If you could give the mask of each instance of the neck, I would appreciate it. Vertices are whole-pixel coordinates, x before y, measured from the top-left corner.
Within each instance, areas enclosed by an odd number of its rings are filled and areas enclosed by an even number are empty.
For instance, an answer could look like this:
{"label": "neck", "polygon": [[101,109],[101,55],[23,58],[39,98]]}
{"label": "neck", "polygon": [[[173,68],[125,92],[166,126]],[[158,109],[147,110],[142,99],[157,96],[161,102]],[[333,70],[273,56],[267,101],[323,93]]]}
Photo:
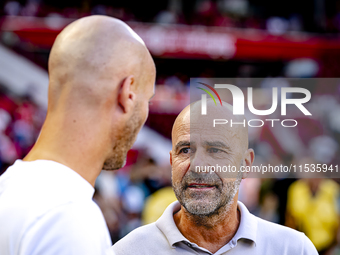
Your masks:
{"label": "neck", "polygon": [[208,250],[213,253],[217,251],[231,240],[236,233],[239,226],[240,220],[240,214],[237,208],[237,195],[236,195],[231,205],[220,208],[216,214],[209,216],[203,216],[193,215],[188,212],[182,205],[181,210],[177,212],[174,216],[174,220],[177,227],[182,234],[190,241]]}
{"label": "neck", "polygon": [[24,159],[24,161],[32,161],[41,159],[54,161],[62,164],[72,169],[80,175],[94,187],[95,181],[102,169],[107,151],[103,150],[101,138],[103,133],[100,133],[100,125],[94,125],[93,123],[100,124],[97,122],[92,122],[92,124],[71,120],[51,119],[48,116],[43,126],[39,137],[36,143],[32,149]]}

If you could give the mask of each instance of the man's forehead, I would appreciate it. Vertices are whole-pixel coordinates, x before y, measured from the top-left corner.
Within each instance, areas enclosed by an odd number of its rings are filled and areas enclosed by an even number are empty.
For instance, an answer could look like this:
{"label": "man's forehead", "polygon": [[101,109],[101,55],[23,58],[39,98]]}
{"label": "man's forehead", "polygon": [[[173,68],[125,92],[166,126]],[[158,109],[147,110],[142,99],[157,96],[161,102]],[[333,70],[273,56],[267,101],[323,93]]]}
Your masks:
{"label": "man's forehead", "polygon": [[[208,102],[210,109],[206,115],[202,115],[200,111],[200,104],[199,101],[188,106],[180,113],[175,122],[172,134],[172,141],[174,146],[181,141],[189,141],[193,142],[195,140],[200,141],[213,141],[220,140],[230,144],[237,144],[248,148],[248,132],[247,127],[241,124],[247,120],[242,116],[233,116],[230,105],[227,104],[222,107],[213,107],[212,102]],[[228,118],[230,120],[224,124],[219,123],[214,125],[214,119]],[[236,125],[230,125],[231,121]]]}
{"label": "man's forehead", "polygon": [[172,141],[175,145],[177,143],[179,139],[183,140],[184,139],[190,140],[190,123],[175,123],[172,133]]}
{"label": "man's forehead", "polygon": [[191,121],[187,119],[188,121],[177,122],[173,130],[173,135],[172,139],[175,140],[188,136],[191,136],[191,139],[196,138],[198,136],[207,138],[212,137],[222,139],[228,140],[232,138],[232,137],[236,137],[240,130],[235,127],[231,127],[227,125],[217,125],[214,127],[212,122],[204,121],[205,120],[199,121]]}
{"label": "man's forehead", "polygon": [[193,132],[193,133],[182,134],[177,137],[175,143],[181,142],[184,141],[189,141],[190,143],[201,144],[207,144],[210,142],[214,142],[219,141],[227,143],[231,142],[232,138],[232,137],[223,135],[225,134],[205,134],[197,133]]}
{"label": "man's forehead", "polygon": [[173,138],[174,145],[175,144],[179,143],[177,142],[186,141],[190,141],[191,143],[195,142],[196,143],[206,143],[212,141],[220,141],[227,142],[227,143],[231,142],[233,138],[238,138],[237,134],[233,133],[232,134],[232,130],[223,128],[217,128],[213,130],[211,128],[207,128],[200,126],[190,127],[190,125],[183,125],[183,127],[176,132]]}

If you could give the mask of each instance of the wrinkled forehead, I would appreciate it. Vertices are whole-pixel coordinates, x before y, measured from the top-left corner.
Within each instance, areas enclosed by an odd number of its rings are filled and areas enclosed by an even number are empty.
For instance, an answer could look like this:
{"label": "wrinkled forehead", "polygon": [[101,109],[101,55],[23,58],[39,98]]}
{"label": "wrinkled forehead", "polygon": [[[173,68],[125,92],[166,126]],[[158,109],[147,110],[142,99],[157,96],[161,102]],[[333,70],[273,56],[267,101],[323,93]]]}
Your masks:
{"label": "wrinkled forehead", "polygon": [[233,120],[235,124],[237,122],[241,123],[243,118],[236,118],[232,116],[229,112],[224,109],[211,110],[207,115],[201,115],[195,108],[191,108],[191,109],[177,119],[174,127],[173,134],[173,145],[181,141],[190,140],[191,143],[202,144],[206,144],[209,142],[215,142],[219,141],[230,144],[239,145],[244,145],[244,140],[247,139],[247,130],[241,125],[237,125],[231,126],[227,124],[216,124],[216,120],[221,119],[228,119],[229,121]]}

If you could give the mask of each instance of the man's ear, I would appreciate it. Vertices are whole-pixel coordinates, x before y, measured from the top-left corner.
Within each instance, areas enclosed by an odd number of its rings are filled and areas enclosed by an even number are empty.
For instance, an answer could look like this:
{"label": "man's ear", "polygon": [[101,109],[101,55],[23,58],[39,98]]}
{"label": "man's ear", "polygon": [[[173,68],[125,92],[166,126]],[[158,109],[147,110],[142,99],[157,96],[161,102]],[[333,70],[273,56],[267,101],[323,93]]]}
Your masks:
{"label": "man's ear", "polygon": [[122,110],[123,113],[126,113],[134,109],[135,99],[136,101],[136,95],[133,90],[133,86],[135,86],[135,80],[133,75],[129,75],[131,76],[126,77],[122,83],[118,94],[118,104]]}
{"label": "man's ear", "polygon": [[[254,150],[250,148],[251,149],[247,149],[245,153],[244,160],[245,166],[244,164],[245,169],[249,169],[251,168],[254,161],[255,155]],[[243,172],[242,180],[243,179],[244,179],[248,176],[249,172],[250,171],[247,171]]]}
{"label": "man's ear", "polygon": [[170,156],[170,164],[172,167],[172,151],[169,152]]}

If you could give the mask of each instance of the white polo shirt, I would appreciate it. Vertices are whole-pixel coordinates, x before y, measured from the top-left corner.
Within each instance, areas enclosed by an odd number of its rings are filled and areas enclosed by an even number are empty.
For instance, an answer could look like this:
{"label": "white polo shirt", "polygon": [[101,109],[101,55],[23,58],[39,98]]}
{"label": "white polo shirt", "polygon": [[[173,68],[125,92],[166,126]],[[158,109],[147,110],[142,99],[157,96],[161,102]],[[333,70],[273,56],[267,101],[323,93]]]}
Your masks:
{"label": "white polo shirt", "polygon": [[[241,218],[239,227],[235,235],[230,242],[225,245],[214,254],[218,255],[223,254],[234,255],[238,254],[243,255],[249,254],[254,255],[318,255],[317,251],[309,239],[302,233],[286,227],[263,220],[249,213],[246,207],[240,202],[237,203],[241,214]],[[188,255],[197,254],[202,255],[213,254],[209,251],[191,242],[183,236],[177,228],[173,218],[173,214],[180,210],[180,203],[177,201],[167,207],[162,216],[154,223],[139,228],[133,231],[114,245],[113,250],[118,255],[136,254],[140,255],[155,254],[159,255],[182,254]]]}
{"label": "white polo shirt", "polygon": [[0,255],[26,255],[30,254],[63,255],[86,255],[113,254],[107,227],[100,209],[92,200],[94,189],[89,183],[73,170],[63,165],[53,161],[43,160],[28,162],[17,160],[0,178]]}

